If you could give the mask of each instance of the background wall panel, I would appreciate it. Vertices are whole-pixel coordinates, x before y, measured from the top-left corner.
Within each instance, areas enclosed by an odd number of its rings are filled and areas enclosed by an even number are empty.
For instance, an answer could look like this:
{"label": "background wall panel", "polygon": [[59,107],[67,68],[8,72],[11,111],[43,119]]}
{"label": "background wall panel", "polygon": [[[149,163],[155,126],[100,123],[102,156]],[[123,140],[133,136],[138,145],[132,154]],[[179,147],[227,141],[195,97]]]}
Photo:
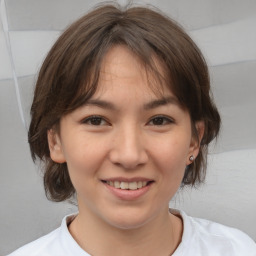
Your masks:
{"label": "background wall panel", "polygon": [[[201,48],[209,63],[214,97],[221,113],[223,121],[222,131],[217,144],[212,144],[210,152],[208,171],[206,182],[200,188],[192,190],[188,188],[178,192],[176,197],[170,202],[170,206],[183,209],[191,215],[205,218],[220,222],[243,230],[256,240],[256,186],[256,79],[256,1],[250,0],[179,0],[147,0],[136,3],[152,4],[163,10],[183,25]],[[32,163],[27,140],[27,129],[29,121],[29,109],[32,98],[34,84],[38,70],[47,52],[57,37],[68,24],[86,12],[95,4],[102,1],[68,0],[0,0],[0,200],[1,204],[0,213],[0,255],[5,255],[20,246],[50,231],[60,225],[61,220],[64,215],[77,210],[75,206],[65,203],[51,203],[45,198],[42,183],[40,168]],[[120,4],[127,2],[119,0]]]}

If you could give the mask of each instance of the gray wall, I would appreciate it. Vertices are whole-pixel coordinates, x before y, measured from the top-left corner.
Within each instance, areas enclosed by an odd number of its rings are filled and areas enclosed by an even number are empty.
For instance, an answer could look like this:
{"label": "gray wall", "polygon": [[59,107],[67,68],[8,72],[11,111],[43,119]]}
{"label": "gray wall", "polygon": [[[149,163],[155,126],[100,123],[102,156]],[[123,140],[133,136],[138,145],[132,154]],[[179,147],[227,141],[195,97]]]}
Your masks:
{"label": "gray wall", "polygon": [[[186,28],[202,50],[205,55],[210,67],[214,97],[222,115],[223,123],[222,133],[217,144],[212,145],[210,155],[208,173],[206,183],[197,190],[186,189],[179,192],[174,200],[170,202],[170,206],[186,210],[189,214],[217,221],[243,230],[256,240],[256,99],[256,1],[246,0],[161,0],[157,1],[151,0],[143,3],[150,3],[160,8],[177,20]],[[79,17],[98,1],[72,0],[0,0],[0,185],[0,255],[3,255],[59,226],[62,218],[65,214],[76,211],[75,207],[66,203],[51,203],[46,200],[42,186],[40,168],[35,166],[31,160],[26,136],[29,119],[29,108],[35,76],[46,53],[54,41],[67,24]]]}

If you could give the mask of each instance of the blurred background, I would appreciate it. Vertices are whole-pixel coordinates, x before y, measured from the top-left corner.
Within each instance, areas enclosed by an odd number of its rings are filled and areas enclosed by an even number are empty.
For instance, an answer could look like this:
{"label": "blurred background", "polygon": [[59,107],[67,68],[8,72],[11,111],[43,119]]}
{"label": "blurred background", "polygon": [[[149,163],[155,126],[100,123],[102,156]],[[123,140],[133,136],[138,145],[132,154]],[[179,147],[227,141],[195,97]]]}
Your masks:
{"label": "blurred background", "polygon": [[[189,33],[198,45],[205,56],[210,68],[213,94],[223,120],[221,135],[218,142],[211,145],[206,183],[197,189],[187,188],[178,192],[176,196],[170,203],[170,207],[182,209],[191,215],[208,219],[241,229],[256,240],[256,0],[250,0],[158,0],[133,1],[142,4],[151,4],[159,8],[180,23]],[[38,71],[43,60],[51,46],[66,26],[84,14],[100,1],[72,0],[0,0],[0,204],[0,255],[5,255],[18,247],[39,237],[59,226],[64,215],[77,211],[76,207],[67,203],[54,203],[47,201],[44,194],[40,166],[35,166],[32,162],[27,141],[27,131],[29,123],[29,110],[32,99],[33,89]],[[126,1],[117,1],[121,4],[126,4]]]}

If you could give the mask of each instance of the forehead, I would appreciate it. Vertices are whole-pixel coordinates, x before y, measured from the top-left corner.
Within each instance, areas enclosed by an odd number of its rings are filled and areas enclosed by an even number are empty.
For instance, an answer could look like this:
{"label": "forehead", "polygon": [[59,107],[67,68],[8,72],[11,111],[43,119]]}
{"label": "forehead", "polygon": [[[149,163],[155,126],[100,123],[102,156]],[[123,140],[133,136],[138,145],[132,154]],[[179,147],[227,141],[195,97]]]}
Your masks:
{"label": "forehead", "polygon": [[[141,60],[139,56],[138,56],[127,47],[123,45],[116,45],[109,50],[104,57],[102,61],[100,71],[97,89],[95,94],[98,94],[100,92],[105,92],[113,89],[113,86],[118,87],[122,87],[125,93],[127,89],[130,90],[131,88],[135,91],[139,91],[143,90],[145,94],[152,94],[152,93],[156,96],[160,97],[167,93],[172,93],[171,91],[170,84],[167,80],[166,75],[165,68],[157,56],[152,54],[152,56],[146,62]],[[129,84],[129,87],[124,86]]]}

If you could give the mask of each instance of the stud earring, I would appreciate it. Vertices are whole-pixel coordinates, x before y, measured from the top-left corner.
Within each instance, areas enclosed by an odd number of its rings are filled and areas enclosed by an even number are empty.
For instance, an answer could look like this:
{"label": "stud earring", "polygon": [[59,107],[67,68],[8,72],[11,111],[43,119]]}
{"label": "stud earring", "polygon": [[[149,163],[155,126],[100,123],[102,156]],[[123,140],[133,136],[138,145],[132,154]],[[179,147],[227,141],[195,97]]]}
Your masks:
{"label": "stud earring", "polygon": [[192,154],[189,158],[189,159],[192,163],[194,160],[194,156]]}

